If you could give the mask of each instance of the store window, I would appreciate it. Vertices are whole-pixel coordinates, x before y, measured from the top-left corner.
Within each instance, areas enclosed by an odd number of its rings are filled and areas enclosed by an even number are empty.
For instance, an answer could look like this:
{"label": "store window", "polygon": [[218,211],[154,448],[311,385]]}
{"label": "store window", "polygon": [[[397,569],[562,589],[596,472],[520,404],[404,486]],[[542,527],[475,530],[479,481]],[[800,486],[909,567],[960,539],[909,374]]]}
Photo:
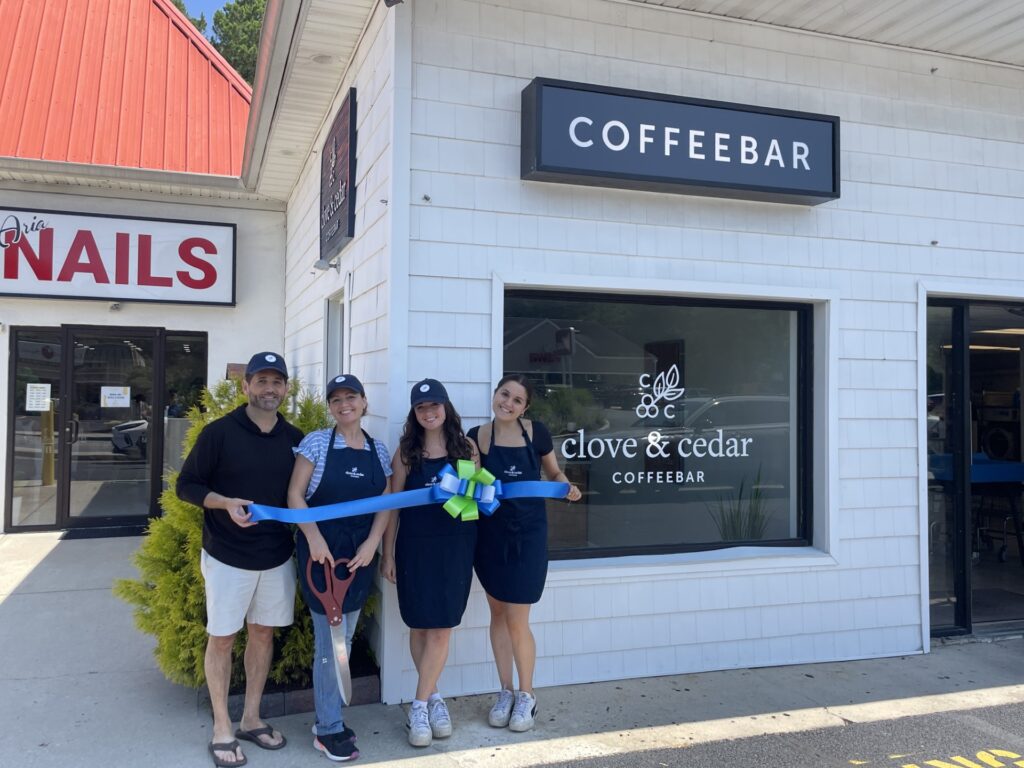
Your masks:
{"label": "store window", "polygon": [[345,354],[346,340],[344,292],[340,292],[326,299],[325,308],[324,358],[326,367],[324,376],[326,380],[346,371],[347,364]]}
{"label": "store window", "polygon": [[538,392],[528,414],[548,425],[554,437],[555,451],[568,476],[582,488],[583,501],[573,504],[558,501],[548,508],[551,556],[569,558],[685,551],[743,545],[801,545],[810,542],[810,306],[797,304],[723,302],[510,290],[505,301],[504,370],[528,375]]}
{"label": "store window", "polygon": [[208,343],[207,334],[168,331],[165,340],[164,440],[164,478],[168,471],[180,470],[183,460],[183,446],[189,423],[188,415],[193,406],[200,406],[202,393],[206,385]]}

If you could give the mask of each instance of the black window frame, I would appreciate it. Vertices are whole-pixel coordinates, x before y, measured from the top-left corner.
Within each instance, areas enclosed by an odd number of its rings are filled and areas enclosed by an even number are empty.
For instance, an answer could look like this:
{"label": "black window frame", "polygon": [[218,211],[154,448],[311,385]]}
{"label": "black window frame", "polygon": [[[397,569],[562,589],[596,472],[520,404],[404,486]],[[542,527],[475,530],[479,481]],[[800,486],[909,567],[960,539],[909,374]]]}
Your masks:
{"label": "black window frame", "polygon": [[[738,547],[807,547],[813,544],[814,517],[813,496],[813,431],[814,325],[813,304],[805,302],[731,299],[586,291],[574,291],[538,288],[505,288],[501,323],[504,330],[509,299],[540,299],[580,303],[597,301],[680,307],[705,307],[729,309],[765,309],[795,312],[797,319],[796,383],[797,402],[796,445],[796,470],[797,536],[793,538],[729,541],[698,543],[568,549],[549,546],[549,560],[575,560],[644,555],[663,555],[720,550]],[[504,373],[516,372],[504,369],[504,345],[502,346]],[[565,462],[559,457],[560,467]]]}

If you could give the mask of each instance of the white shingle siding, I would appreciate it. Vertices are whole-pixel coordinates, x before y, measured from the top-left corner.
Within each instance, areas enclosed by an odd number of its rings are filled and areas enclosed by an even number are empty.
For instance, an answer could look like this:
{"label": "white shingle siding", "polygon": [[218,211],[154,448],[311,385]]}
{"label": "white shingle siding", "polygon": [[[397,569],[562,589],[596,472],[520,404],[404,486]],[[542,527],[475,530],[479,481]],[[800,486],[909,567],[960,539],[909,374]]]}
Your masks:
{"label": "white shingle siding", "polygon": [[[351,309],[353,370],[393,403],[404,402],[409,381],[430,375],[442,379],[469,424],[487,418],[501,332],[500,283],[563,287],[568,275],[605,293],[642,285],[683,292],[705,283],[728,295],[775,296],[827,304],[828,312],[817,312],[816,400],[816,428],[829,438],[815,444],[817,552],[749,548],[657,558],[552,563],[545,595],[532,613],[538,646],[537,685],[700,670],[909,653],[922,650],[927,636],[920,460],[922,279],[951,287],[967,283],[977,295],[1024,296],[1024,75],[1010,68],[618,2],[551,3],[540,0],[440,0],[395,6],[388,22],[377,9],[347,80],[360,88],[358,238],[343,251],[342,273],[357,266]],[[520,181],[520,92],[536,76],[840,116],[842,198],[816,208]],[[289,203],[286,340],[306,376],[321,376],[322,299],[342,287],[334,272],[307,275],[316,253],[319,159],[313,156]],[[440,684],[446,695],[487,690],[497,685],[486,637],[487,608],[476,587]],[[393,132],[408,158],[408,278],[393,271],[394,232],[381,198],[406,178],[390,178],[394,153],[386,126],[395,114],[409,115]],[[384,701],[410,698],[416,681],[403,636],[384,657]],[[389,296],[405,296],[387,281],[408,279],[408,300],[389,307]],[[388,67],[408,73],[408,90],[394,90]],[[411,46],[394,46],[393,31],[411,25]],[[391,444],[405,413],[391,414]],[[395,338],[408,341],[405,352],[387,348]],[[390,378],[389,360],[407,370]]]}
{"label": "white shingle siding", "polygon": [[[350,68],[329,111],[306,164],[288,202],[287,231],[287,268],[285,343],[297,375],[312,386],[320,387],[327,376],[338,372],[324,370],[324,300],[345,290],[345,273],[353,273],[347,307],[349,313],[351,370],[361,378],[369,393],[380,390],[379,402],[384,403],[383,387],[387,387],[387,367],[379,353],[388,347],[387,333],[381,329],[381,319],[387,317],[386,285],[390,275],[387,201],[391,167],[390,152],[393,48],[392,27],[382,6],[375,13],[358,46]],[[315,271],[312,266],[319,257],[320,152],[326,132],[350,87],[357,88],[356,235],[340,254],[340,270]],[[380,410],[368,423],[385,432],[388,426]]]}

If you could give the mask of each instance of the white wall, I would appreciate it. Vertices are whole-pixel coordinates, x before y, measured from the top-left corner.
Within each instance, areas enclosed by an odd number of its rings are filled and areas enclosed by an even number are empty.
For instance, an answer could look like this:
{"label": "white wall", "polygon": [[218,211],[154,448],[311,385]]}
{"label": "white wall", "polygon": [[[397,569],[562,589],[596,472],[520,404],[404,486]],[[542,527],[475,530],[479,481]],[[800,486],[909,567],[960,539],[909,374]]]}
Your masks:
{"label": "white wall", "polygon": [[[232,223],[236,224],[236,307],[121,302],[120,311],[110,311],[108,300],[89,301],[0,297],[0,370],[8,370],[10,352],[9,327],[25,325],[55,327],[65,324],[112,326],[161,327],[171,330],[208,332],[208,382],[223,379],[227,362],[244,363],[257,351],[283,348],[283,279],[284,213],[273,211],[238,208],[207,198],[168,198],[162,201],[62,193],[0,190],[0,206],[47,209],[60,211]],[[9,380],[5,376],[0,381],[0,434],[7,434]],[[6,471],[7,440],[0,442],[0,474]]]}
{"label": "white wall", "polygon": [[[372,16],[336,95],[288,202],[287,221],[285,316],[285,353],[305,383],[322,389],[326,378],[342,371],[325,371],[324,348],[324,301],[349,287],[347,298],[350,372],[358,376],[366,388],[372,414],[366,421],[366,428],[387,441],[389,307],[388,278],[390,207],[393,27],[382,4]],[[340,252],[340,270],[315,271],[312,266],[319,258],[319,216],[321,173],[321,149],[326,133],[350,87],[357,88],[356,222],[354,239]]]}
{"label": "white wall", "polygon": [[[413,18],[408,336],[408,378],[439,374],[469,422],[488,416],[489,389],[500,364],[501,284],[563,285],[574,275],[601,291],[658,289],[687,294],[695,283],[755,297],[781,291],[828,309],[817,314],[816,333],[834,338],[815,364],[835,371],[817,408],[818,428],[833,422],[836,448],[817,459],[834,467],[835,482],[821,498],[827,476],[817,478],[816,529],[831,532],[814,553],[749,551],[611,560],[598,573],[585,561],[553,563],[545,596],[533,612],[539,655],[536,682],[543,685],[631,676],[920,652],[927,647],[923,506],[919,486],[919,401],[918,366],[920,278],[981,280],[1006,295],[1024,295],[1024,143],[1024,75],[1018,70],[618,2],[554,3],[513,1],[440,0],[410,5]],[[842,199],[813,208],[519,181],[520,90],[537,76],[837,115],[842,119]],[[487,642],[487,608],[478,587],[455,639],[440,690],[452,694],[496,688]],[[416,674],[406,656],[399,685],[384,683],[385,702],[411,697]]]}

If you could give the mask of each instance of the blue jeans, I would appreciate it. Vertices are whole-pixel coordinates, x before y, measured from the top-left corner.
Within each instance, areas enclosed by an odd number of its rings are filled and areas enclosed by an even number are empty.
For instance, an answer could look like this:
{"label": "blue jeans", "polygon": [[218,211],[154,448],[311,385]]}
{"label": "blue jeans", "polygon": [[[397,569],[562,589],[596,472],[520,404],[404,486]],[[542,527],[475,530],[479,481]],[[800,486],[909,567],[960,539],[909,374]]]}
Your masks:
{"label": "blue jeans", "polygon": [[[342,702],[335,669],[334,654],[329,622],[324,614],[310,611],[314,630],[314,653],[312,671],[316,716],[314,730],[317,735],[326,735],[343,732],[344,727],[342,716]],[[343,615],[342,627],[345,634],[347,650],[351,653],[352,639],[360,613],[360,609]]]}

